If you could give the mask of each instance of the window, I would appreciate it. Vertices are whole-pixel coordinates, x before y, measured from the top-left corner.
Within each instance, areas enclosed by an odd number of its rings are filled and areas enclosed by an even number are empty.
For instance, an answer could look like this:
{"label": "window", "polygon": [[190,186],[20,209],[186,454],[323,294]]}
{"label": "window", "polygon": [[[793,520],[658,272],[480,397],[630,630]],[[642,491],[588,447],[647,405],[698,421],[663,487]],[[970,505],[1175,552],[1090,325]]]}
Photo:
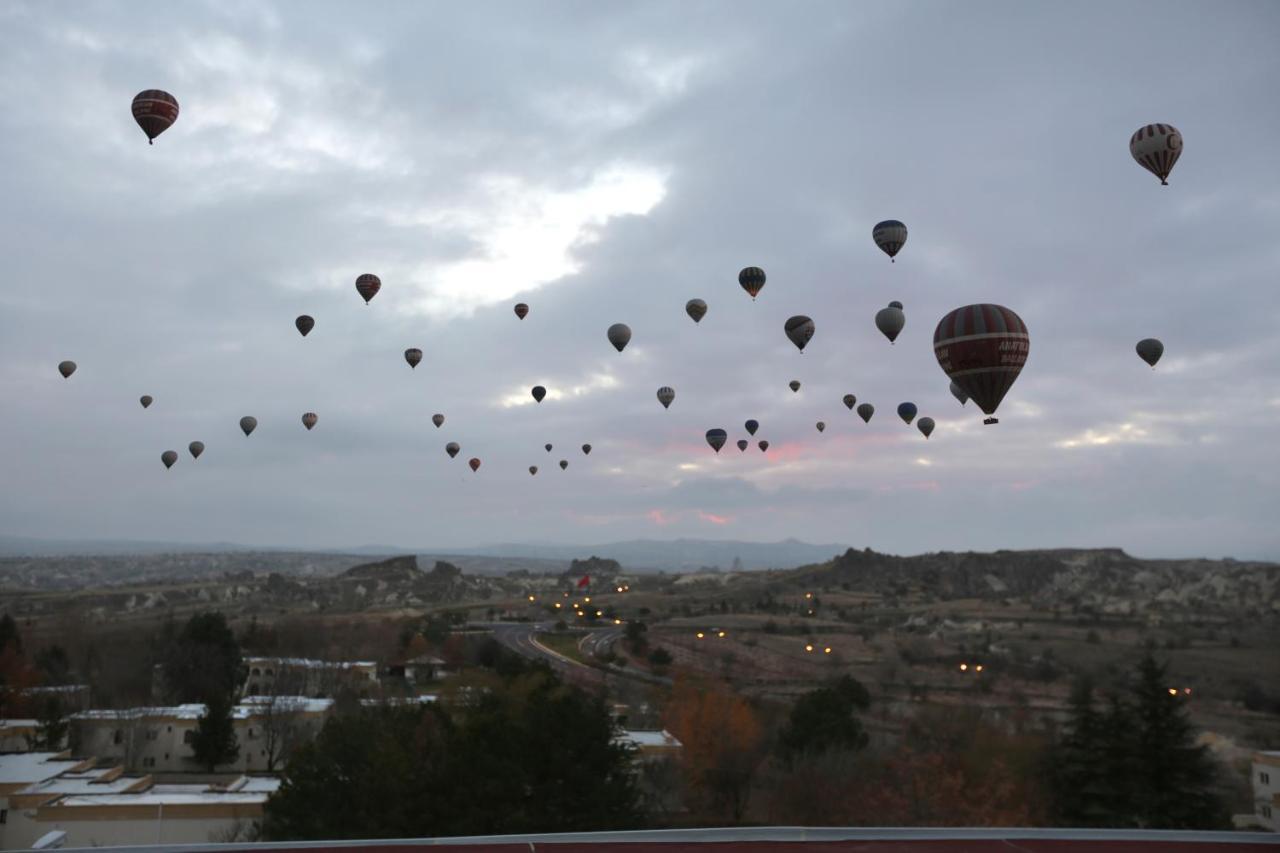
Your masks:
{"label": "window", "polygon": [[123,742],[123,734],[122,730],[118,729],[114,731],[113,739],[113,743],[118,745]]}
{"label": "window", "polygon": [[1259,775],[1261,783],[1265,785],[1269,785],[1270,781],[1269,772],[1260,772]]}
{"label": "window", "polygon": [[8,809],[0,809],[0,825],[7,823],[7,819]]}
{"label": "window", "polygon": [[251,726],[247,731],[247,735],[248,739],[255,739],[255,731]]}
{"label": "window", "polygon": [[1268,805],[1262,805],[1261,810],[1263,817],[1270,819],[1272,816],[1272,808]]}
{"label": "window", "polygon": [[193,742],[194,738],[194,731],[189,729],[183,732],[183,740],[184,744],[189,744]]}
{"label": "window", "polygon": [[252,670],[252,674],[253,676],[257,676],[261,675],[261,671],[259,667],[254,667]]}
{"label": "window", "polygon": [[172,732],[172,727],[171,725],[167,727],[167,732],[170,733]]}
{"label": "window", "polygon": [[170,754],[166,752],[164,755],[164,758],[167,762],[170,758]]}

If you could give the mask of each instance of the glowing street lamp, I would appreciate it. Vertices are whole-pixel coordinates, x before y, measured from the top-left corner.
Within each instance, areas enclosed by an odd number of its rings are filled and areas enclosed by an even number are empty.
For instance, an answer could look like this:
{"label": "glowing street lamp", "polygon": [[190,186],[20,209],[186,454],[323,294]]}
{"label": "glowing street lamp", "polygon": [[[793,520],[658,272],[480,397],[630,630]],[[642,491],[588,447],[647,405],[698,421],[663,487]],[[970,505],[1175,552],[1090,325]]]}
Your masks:
{"label": "glowing street lamp", "polygon": [[806,644],[805,647],[805,651],[807,652],[811,652],[814,650],[814,646],[811,644]]}
{"label": "glowing street lamp", "polygon": [[983,670],[983,665],[980,664],[975,666],[975,672],[982,672]]}
{"label": "glowing street lamp", "polygon": [[824,653],[827,654],[831,654],[832,652],[832,647],[828,646],[824,648]]}
{"label": "glowing street lamp", "polygon": [[696,638],[700,639],[704,638],[704,633],[700,631],[696,633]]}
{"label": "glowing street lamp", "polygon": [[967,663],[962,662],[959,666],[959,668],[962,672],[967,671],[968,667]]}

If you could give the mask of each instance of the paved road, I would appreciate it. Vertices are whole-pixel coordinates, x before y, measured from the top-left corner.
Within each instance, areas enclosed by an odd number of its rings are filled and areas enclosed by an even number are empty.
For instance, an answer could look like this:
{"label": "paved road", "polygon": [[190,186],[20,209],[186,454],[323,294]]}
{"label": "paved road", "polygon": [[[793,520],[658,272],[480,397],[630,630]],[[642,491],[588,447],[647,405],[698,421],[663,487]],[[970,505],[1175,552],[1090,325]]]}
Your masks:
{"label": "paved road", "polygon": [[[565,656],[537,642],[535,634],[554,631],[554,621],[535,623],[470,623],[474,626],[489,630],[503,646],[527,658],[546,662],[559,672],[579,680],[588,678],[602,681],[608,674],[653,683],[669,685],[672,680],[644,672],[610,665],[597,667],[581,663]],[[617,625],[585,633],[579,642],[579,648],[587,658],[603,655],[624,634],[624,629]]]}

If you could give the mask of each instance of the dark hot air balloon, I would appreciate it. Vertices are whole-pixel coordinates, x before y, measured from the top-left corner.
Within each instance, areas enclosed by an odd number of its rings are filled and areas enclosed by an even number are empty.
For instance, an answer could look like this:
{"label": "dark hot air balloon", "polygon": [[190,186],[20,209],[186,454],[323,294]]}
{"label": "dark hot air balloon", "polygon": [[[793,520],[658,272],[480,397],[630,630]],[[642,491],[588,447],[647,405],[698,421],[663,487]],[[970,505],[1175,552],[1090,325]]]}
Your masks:
{"label": "dark hot air balloon", "polygon": [[514,312],[519,319],[523,320],[529,312],[529,306],[525,303],[517,303],[514,307]]}
{"label": "dark hot air balloon", "polygon": [[360,275],[356,280],[355,286],[359,294],[364,300],[367,305],[378,292],[381,287],[381,279],[375,274],[366,273]]}
{"label": "dark hot air balloon", "polygon": [[239,425],[245,435],[248,436],[256,429],[257,423],[256,417],[248,416],[244,416],[239,421]]}
{"label": "dark hot air balloon", "polygon": [[657,392],[657,398],[666,410],[675,399],[675,392],[670,386],[661,386]]}
{"label": "dark hot air balloon", "polygon": [[892,263],[896,255],[905,243],[907,238],[907,227],[900,221],[891,219],[879,222],[873,228],[873,239],[877,246],[889,256]]}
{"label": "dark hot air balloon", "polygon": [[178,459],[178,452],[171,450],[166,450],[161,455],[161,460],[166,468],[167,469],[171,468]]}
{"label": "dark hot air balloon", "polygon": [[1152,338],[1140,340],[1136,346],[1136,353],[1149,365],[1154,368],[1164,352],[1164,346],[1160,340]]}
{"label": "dark hot air balloon", "polygon": [[901,310],[905,308],[902,302],[895,300],[888,303],[888,307],[895,308]]}
{"label": "dark hot air balloon", "polygon": [[1132,135],[1130,142],[1130,151],[1133,158],[1142,166],[1160,179],[1162,185],[1167,185],[1167,178],[1180,156],[1183,146],[1183,140],[1179,131],[1171,125],[1158,123],[1142,127]]}
{"label": "dark hot air balloon", "polygon": [[552,443],[548,443],[544,445],[544,448],[548,453],[552,451],[553,447]]}
{"label": "dark hot air balloon", "polygon": [[685,310],[689,317],[697,324],[704,317],[707,311],[707,305],[705,301],[701,299],[691,299],[686,303]]}
{"label": "dark hot air balloon", "polygon": [[739,439],[736,443],[738,448],[741,452],[745,452],[749,446],[749,442],[744,439]]}
{"label": "dark hot air balloon", "polygon": [[481,460],[478,458],[471,458],[468,463],[470,468],[474,472],[478,471],[481,465]]}
{"label": "dark hot air balloon", "polygon": [[759,426],[759,422],[754,419],[750,419],[745,422],[744,426],[749,435],[754,436]]}
{"label": "dark hot air balloon", "polygon": [[801,387],[801,381],[793,379],[789,383],[790,389],[794,392],[798,392]]}
{"label": "dark hot air balloon", "polygon": [[205,446],[203,442],[198,441],[194,441],[189,444],[189,451],[193,459],[198,459],[200,455],[204,452]]}
{"label": "dark hot air balloon", "polygon": [[905,325],[905,315],[901,308],[890,306],[879,310],[875,316],[875,325],[888,339],[892,344]]}
{"label": "dark hot air balloon", "polygon": [[950,383],[950,393],[960,402],[962,406],[966,404],[969,398],[962,388],[952,381]]}
{"label": "dark hot air balloon", "polygon": [[179,113],[178,101],[170,94],[162,90],[153,89],[143,91],[136,95],[132,102],[132,113],[135,121],[147,136],[150,144],[176,121]]}
{"label": "dark hot air balloon", "polygon": [[856,396],[850,393],[843,396],[842,401],[846,405],[847,409],[852,410],[856,404],[857,400]]}
{"label": "dark hot air balloon", "polygon": [[538,385],[531,388],[531,393],[536,403],[540,403],[546,395],[546,389],[542,386]]}
{"label": "dark hot air balloon", "polygon": [[725,443],[727,439],[727,433],[722,429],[711,429],[706,432],[706,441],[717,454]]}
{"label": "dark hot air balloon", "polygon": [[152,404],[153,400],[152,395],[142,395],[140,398],[140,403],[144,409],[148,408]]}
{"label": "dark hot air balloon", "polygon": [[905,402],[898,405],[897,411],[899,416],[906,424],[910,424],[917,414],[917,407],[912,402]]}
{"label": "dark hot air balloon", "polygon": [[738,278],[740,285],[754,300],[764,285],[766,280],[766,275],[763,269],[753,266],[742,269],[739,274]]}
{"label": "dark hot air balloon", "polygon": [[796,315],[789,318],[784,325],[784,331],[789,340],[802,352],[807,344],[813,337],[815,330],[813,319],[803,315]]}
{"label": "dark hot air balloon", "polygon": [[933,419],[929,417],[922,417],[917,422],[917,427],[927,440],[935,428],[935,423]]}
{"label": "dark hot air balloon", "polygon": [[873,415],[875,410],[873,405],[868,403],[864,403],[857,406],[857,414],[865,421],[863,422],[868,424]]}
{"label": "dark hot air balloon", "polygon": [[318,417],[316,413],[312,412],[307,412],[302,415],[301,419],[305,428],[309,431],[315,426],[318,421]]}
{"label": "dark hot air balloon", "polygon": [[404,353],[404,357],[406,361],[413,370],[421,362],[423,355],[422,351],[417,348],[407,348]]}
{"label": "dark hot air balloon", "polygon": [[589,444],[583,444],[581,449],[584,455],[589,455],[593,447]]}
{"label": "dark hot air balloon", "polygon": [[445,415],[437,413],[433,415],[431,419],[433,424],[438,428],[441,427],[445,420]]}
{"label": "dark hot air balloon", "polygon": [[446,452],[450,458],[456,457],[460,450],[460,445],[456,442],[448,442],[445,447]]}
{"label": "dark hot air balloon", "polygon": [[821,433],[825,431],[825,422],[821,421],[817,421],[816,426],[817,430]]}
{"label": "dark hot air balloon", "polygon": [[314,327],[316,321],[309,315],[298,315],[295,321],[295,326],[301,335],[305,337]]}
{"label": "dark hot air balloon", "polygon": [[1001,401],[1020,373],[1029,353],[1029,337],[1025,324],[1012,310],[993,304],[974,304],[955,309],[942,318],[934,332],[934,352],[941,368],[988,416],[983,423],[992,424],[998,421],[993,416]]}
{"label": "dark hot air balloon", "polygon": [[562,459],[559,463],[561,470],[566,470],[569,464],[567,460]]}
{"label": "dark hot air balloon", "polygon": [[538,466],[529,466],[529,472],[531,476],[536,474],[538,470]]}
{"label": "dark hot air balloon", "polygon": [[58,368],[59,373],[65,378],[69,378],[76,370],[78,365],[73,361],[67,360],[59,363]]}
{"label": "dark hot air balloon", "polygon": [[615,348],[618,352],[622,352],[630,340],[632,335],[631,330],[626,324],[616,323],[607,328],[607,337],[609,341]]}
{"label": "dark hot air balloon", "polygon": [[766,440],[762,440],[758,442],[758,446],[761,452],[766,452],[769,446],[769,442]]}

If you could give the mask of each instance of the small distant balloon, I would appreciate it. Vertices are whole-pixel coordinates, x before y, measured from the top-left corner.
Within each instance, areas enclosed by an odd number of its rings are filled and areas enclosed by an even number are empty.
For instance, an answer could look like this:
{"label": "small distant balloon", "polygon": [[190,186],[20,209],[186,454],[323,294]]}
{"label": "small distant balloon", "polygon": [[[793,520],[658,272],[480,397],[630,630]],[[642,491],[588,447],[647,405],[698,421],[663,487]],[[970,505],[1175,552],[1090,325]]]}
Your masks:
{"label": "small distant balloon", "polygon": [[559,467],[563,470],[567,469],[569,464],[568,460],[561,459],[559,463]]}
{"label": "small distant balloon", "polygon": [[921,417],[917,422],[917,427],[927,440],[935,428],[935,423],[933,419],[929,417]]}
{"label": "small distant balloon", "polygon": [[703,299],[690,299],[686,304],[685,309],[687,314],[695,323],[699,323],[707,312],[707,304]]}
{"label": "small distant balloon", "polygon": [[950,393],[960,402],[962,406],[966,404],[969,398],[963,389],[952,380],[950,383]]}
{"label": "small distant balloon", "polygon": [[538,466],[534,465],[535,466],[529,466],[529,472],[531,476],[534,475],[538,472]]}
{"label": "small distant balloon", "polygon": [[200,441],[194,441],[189,444],[189,451],[193,459],[198,459],[204,451],[205,447],[204,443]]}
{"label": "small distant balloon", "polygon": [[904,306],[902,302],[895,300],[888,303],[888,307],[903,310]]}
{"label": "small distant balloon", "polygon": [[789,318],[784,325],[784,331],[789,340],[802,352],[807,344],[813,337],[815,330],[815,325],[812,319],[804,315],[796,315]]}
{"label": "small distant balloon", "polygon": [[445,415],[438,413],[433,415],[431,419],[433,424],[438,428],[442,426],[445,421]]}
{"label": "small distant balloon", "polygon": [[761,452],[766,452],[769,447],[769,442],[766,440],[762,440],[758,442],[758,446]]}
{"label": "small distant balloon", "polygon": [[161,460],[166,468],[167,469],[171,468],[178,459],[178,452],[171,450],[166,450],[161,455]]}
{"label": "small distant balloon", "polygon": [[745,420],[744,426],[749,435],[754,436],[759,427],[759,422],[754,419]]}
{"label": "small distant balloon", "polygon": [[869,423],[873,415],[875,410],[873,405],[868,403],[864,403],[857,406],[857,413],[864,421],[864,423]]}
{"label": "small distant balloon", "polygon": [[318,421],[318,417],[316,413],[312,412],[307,412],[302,415],[301,419],[305,428],[309,431],[315,426]]}
{"label": "small distant balloon", "polygon": [[744,268],[740,272],[738,278],[741,287],[755,300],[758,294],[765,284],[766,280],[766,275],[763,269],[752,266]]}
{"label": "small distant balloon", "polygon": [[745,452],[749,446],[750,442],[744,439],[739,439],[736,443],[737,447],[741,452]]}
{"label": "small distant balloon", "polygon": [[856,404],[857,400],[856,396],[850,393],[843,396],[842,400],[847,409],[852,410]]}
{"label": "small distant balloon", "polygon": [[468,463],[470,468],[474,472],[478,471],[481,465],[481,460],[478,458],[471,458]]}
{"label": "small distant balloon", "polygon": [[819,421],[815,424],[817,429],[820,433],[824,432],[826,427],[825,422]]}
{"label": "small distant balloon", "polygon": [[706,441],[717,454],[725,443],[727,439],[727,434],[725,430],[721,429],[711,429],[706,432]]}
{"label": "small distant balloon", "polygon": [[422,351],[417,348],[410,348],[405,350],[404,354],[404,358],[411,368],[415,368],[422,361],[423,355]]}
{"label": "small distant balloon", "polygon": [[295,327],[304,338],[314,328],[315,322],[314,318],[309,315],[298,315],[295,321]]}
{"label": "small distant balloon", "polygon": [[907,227],[900,221],[891,219],[879,222],[873,228],[873,239],[877,246],[891,258],[893,263],[896,255],[905,243],[907,238]]}
{"label": "small distant balloon", "polygon": [[446,452],[450,458],[456,457],[460,450],[460,445],[456,442],[448,442],[445,447]]}
{"label": "small distant balloon", "polygon": [[142,395],[140,398],[140,403],[144,409],[149,408],[153,401],[152,395]]}
{"label": "small distant balloon", "polygon": [[548,443],[544,445],[544,447],[545,451],[549,453],[552,451],[553,447],[552,443]]}
{"label": "small distant balloon", "polygon": [[670,386],[662,386],[657,391],[657,399],[665,409],[669,408],[675,397],[675,392]]}
{"label": "small distant balloon", "polygon": [[76,371],[77,367],[75,362],[67,360],[59,363],[58,370],[64,378],[68,378]]}
{"label": "small distant balloon", "polygon": [[364,299],[366,306],[379,291],[381,287],[381,279],[375,274],[366,273],[360,275],[356,280],[355,286],[359,294]]}
{"label": "small distant balloon", "polygon": [[1180,156],[1183,146],[1183,140],[1179,131],[1171,125],[1157,122],[1140,128],[1132,136],[1130,142],[1130,152],[1135,161],[1160,179],[1162,185],[1168,185],[1167,178]]}
{"label": "small distant balloon", "polygon": [[529,306],[525,303],[517,303],[514,307],[514,312],[519,319],[523,320],[529,314]]}
{"label": "small distant balloon", "polygon": [[588,444],[583,444],[581,448],[584,455],[589,455],[592,449],[592,445]]}
{"label": "small distant balloon", "polygon": [[1136,352],[1148,365],[1154,368],[1162,356],[1164,351],[1164,346],[1160,340],[1153,338],[1147,338],[1138,342],[1136,346]]}
{"label": "small distant balloon", "polygon": [[537,385],[530,390],[535,402],[540,403],[546,395],[546,390],[543,386]]}
{"label": "small distant balloon", "polygon": [[239,425],[245,436],[248,436],[256,429],[257,423],[256,417],[248,416],[240,418]]}
{"label": "small distant balloon", "polygon": [[875,324],[878,328],[892,344],[905,326],[905,315],[901,308],[889,306],[878,311],[875,317]]}
{"label": "small distant balloon", "polygon": [[897,409],[898,414],[906,424],[910,424],[917,414],[917,407],[912,402],[904,402],[899,405]]}
{"label": "small distant balloon", "polygon": [[793,379],[789,383],[790,389],[794,392],[798,392],[801,387],[801,381]]}
{"label": "small distant balloon", "polygon": [[152,89],[142,91],[135,96],[132,102],[132,113],[135,121],[147,136],[150,144],[160,135],[175,123],[179,113],[179,105],[174,96],[162,90]]}
{"label": "small distant balloon", "polygon": [[608,328],[607,333],[607,337],[609,341],[615,348],[618,352],[622,352],[629,342],[632,335],[630,327],[622,323],[615,323]]}

